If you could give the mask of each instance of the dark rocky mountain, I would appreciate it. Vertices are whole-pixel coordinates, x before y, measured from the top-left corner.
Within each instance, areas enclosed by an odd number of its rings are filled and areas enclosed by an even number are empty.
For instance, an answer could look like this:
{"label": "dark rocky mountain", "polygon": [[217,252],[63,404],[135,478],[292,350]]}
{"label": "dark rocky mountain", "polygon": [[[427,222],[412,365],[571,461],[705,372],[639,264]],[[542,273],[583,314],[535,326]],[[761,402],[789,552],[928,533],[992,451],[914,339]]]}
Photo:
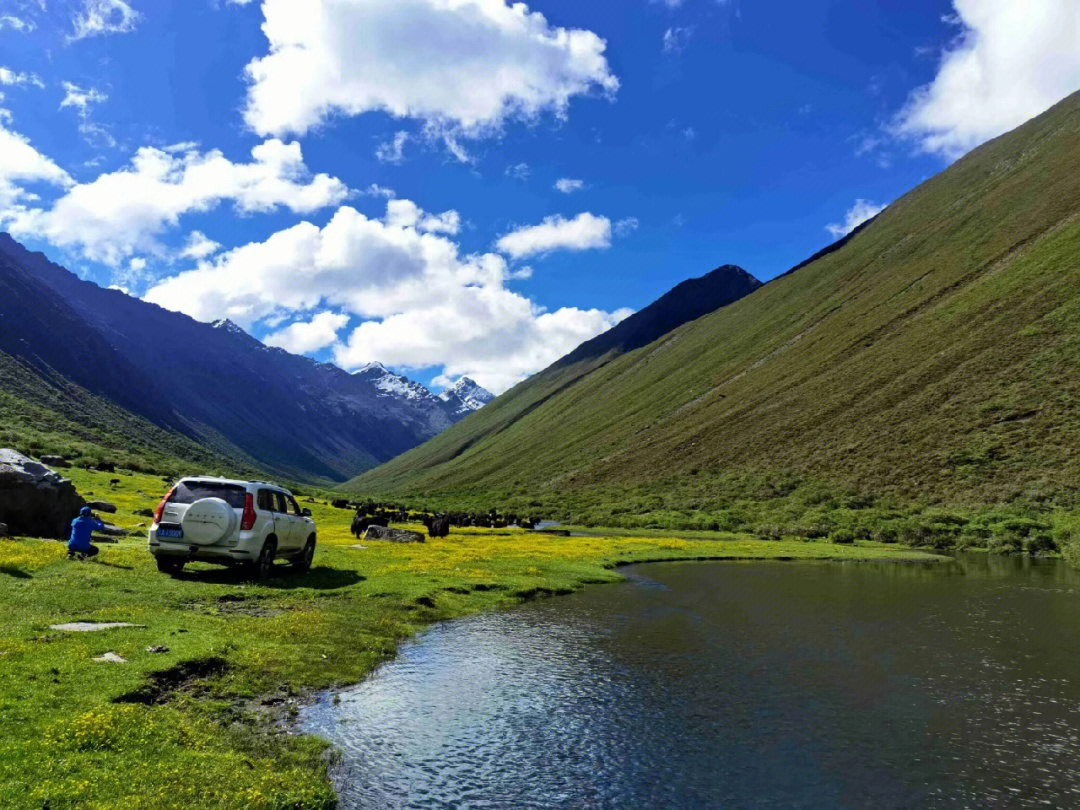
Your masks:
{"label": "dark rocky mountain", "polygon": [[608,331],[584,343],[559,361],[556,366],[565,366],[612,352],[624,353],[648,344],[681,325],[699,318],[746,296],[763,284],[737,265],[724,265],[701,277],[685,280],[643,309],[627,318]]}
{"label": "dark rocky mountain", "polygon": [[266,346],[229,321],[207,324],[81,279],[38,253],[32,253],[5,234],[0,238],[0,350],[42,374],[58,375],[156,424],[228,453],[231,449],[270,472],[300,480],[340,481],[414,447],[449,426],[461,416],[420,385],[372,366],[354,375],[334,366]]}

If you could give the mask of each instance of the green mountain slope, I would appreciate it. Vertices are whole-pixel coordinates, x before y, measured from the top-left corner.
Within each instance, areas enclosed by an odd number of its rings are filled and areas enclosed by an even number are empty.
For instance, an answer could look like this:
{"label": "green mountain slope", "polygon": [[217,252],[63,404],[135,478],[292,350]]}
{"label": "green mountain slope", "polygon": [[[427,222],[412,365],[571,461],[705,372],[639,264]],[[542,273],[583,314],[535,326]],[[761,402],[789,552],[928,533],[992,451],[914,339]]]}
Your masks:
{"label": "green mountain slope", "polygon": [[1078,94],[1006,136],[987,144],[896,202],[845,244],[732,304],[620,356],[549,369],[426,444],[350,482],[354,492],[475,502],[486,498],[545,507],[624,500],[608,516],[623,508],[691,511],[708,505],[733,476],[771,496],[798,481],[816,480],[869,493],[952,503],[1069,500],[1080,477],[1080,103]]}

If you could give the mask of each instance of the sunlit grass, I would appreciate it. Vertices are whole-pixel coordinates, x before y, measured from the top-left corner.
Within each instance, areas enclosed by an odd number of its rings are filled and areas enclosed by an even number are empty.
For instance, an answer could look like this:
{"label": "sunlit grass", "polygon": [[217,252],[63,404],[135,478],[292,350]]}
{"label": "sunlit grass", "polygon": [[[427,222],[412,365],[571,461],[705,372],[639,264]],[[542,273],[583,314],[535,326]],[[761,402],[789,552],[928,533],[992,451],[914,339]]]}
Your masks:
{"label": "sunlit grass", "polygon": [[[898,547],[758,540],[733,534],[698,540],[664,537],[555,537],[510,530],[463,530],[423,544],[403,545],[357,540],[348,532],[352,514],[319,501],[308,505],[318,521],[320,545],[312,571],[301,578],[284,574],[263,584],[247,584],[223,569],[197,564],[180,580],[157,574],[142,537],[126,537],[104,548],[99,562],[68,562],[62,543],[25,539],[0,542],[0,729],[0,808],[25,808],[305,808],[329,807],[333,801],[320,742],[273,732],[263,700],[274,699],[274,717],[287,716],[289,704],[316,689],[360,680],[402,640],[432,621],[512,606],[523,599],[621,579],[612,566],[631,561],[698,558],[933,559]],[[114,523],[132,527],[143,520],[133,511],[153,507],[167,485],[153,476],[74,471],[80,489],[118,505]],[[148,703],[115,701],[125,695],[146,695],[150,674],[206,661],[225,663],[163,687]],[[51,624],[76,620],[125,621],[145,627],[69,635],[48,629]],[[93,659],[111,650],[127,660],[125,664],[95,663]],[[169,648],[164,654],[147,651],[155,645]]]}

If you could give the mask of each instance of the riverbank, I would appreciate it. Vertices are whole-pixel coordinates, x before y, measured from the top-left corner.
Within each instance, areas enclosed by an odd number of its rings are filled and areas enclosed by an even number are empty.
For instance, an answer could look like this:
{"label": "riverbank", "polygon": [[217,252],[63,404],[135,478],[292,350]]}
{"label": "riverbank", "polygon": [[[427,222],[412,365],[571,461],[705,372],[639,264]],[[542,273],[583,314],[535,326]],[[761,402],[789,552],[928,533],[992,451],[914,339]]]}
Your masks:
{"label": "riverbank", "polygon": [[[359,681],[395,650],[398,643],[431,623],[622,578],[615,568],[623,563],[686,559],[934,560],[939,558],[891,545],[756,540],[731,534],[693,540],[657,537],[552,537],[509,531],[463,530],[421,546],[357,542],[348,532],[351,513],[314,503],[321,544],[311,573],[298,577],[285,573],[259,585],[243,583],[231,571],[195,565],[180,580],[158,575],[140,537],[132,536],[105,547],[98,562],[68,562],[61,543],[21,539],[0,541],[0,609],[5,617],[0,645],[0,807],[245,808],[330,808],[335,803],[322,742],[284,733],[272,719],[288,714],[311,691]],[[153,476],[123,475],[115,490],[108,485],[112,475],[77,471],[74,477],[81,491],[117,504],[116,524],[140,532],[147,519],[134,513],[154,506],[163,483]],[[51,625],[75,621],[124,622],[135,626],[80,633],[51,629]],[[95,661],[111,652],[125,662]]]}

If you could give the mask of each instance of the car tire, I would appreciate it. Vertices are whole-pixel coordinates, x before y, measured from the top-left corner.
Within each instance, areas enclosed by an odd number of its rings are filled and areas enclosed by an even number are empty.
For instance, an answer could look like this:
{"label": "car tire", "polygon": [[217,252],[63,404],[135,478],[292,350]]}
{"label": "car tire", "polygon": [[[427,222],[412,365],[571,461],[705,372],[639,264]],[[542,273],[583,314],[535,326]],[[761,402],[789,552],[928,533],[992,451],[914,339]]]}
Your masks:
{"label": "car tire", "polygon": [[157,557],[156,560],[157,567],[159,572],[167,574],[171,576],[177,576],[182,572],[185,565],[185,561],[181,559],[174,559],[163,557]]}
{"label": "car tire", "polygon": [[267,538],[257,559],[251,564],[250,571],[251,578],[257,580],[263,580],[268,578],[272,575],[273,563],[277,549],[277,542],[275,537],[271,536]]}
{"label": "car tire", "polygon": [[313,534],[308,540],[300,554],[291,561],[291,569],[293,573],[300,574],[306,573],[311,569],[316,542],[315,537]]}

